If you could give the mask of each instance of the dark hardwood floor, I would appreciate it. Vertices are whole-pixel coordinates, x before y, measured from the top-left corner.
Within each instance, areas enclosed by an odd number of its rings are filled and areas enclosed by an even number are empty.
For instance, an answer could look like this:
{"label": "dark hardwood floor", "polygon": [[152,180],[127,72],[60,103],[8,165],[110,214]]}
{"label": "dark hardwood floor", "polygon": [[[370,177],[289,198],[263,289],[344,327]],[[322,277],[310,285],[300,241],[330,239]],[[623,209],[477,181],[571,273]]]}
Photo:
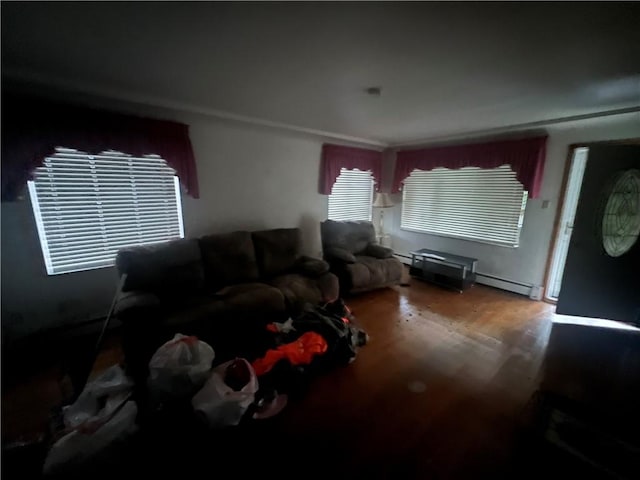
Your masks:
{"label": "dark hardwood floor", "polygon": [[[154,432],[143,440],[145,454],[136,455],[146,467],[179,458],[185,470],[202,468],[215,459],[232,463],[234,469],[259,468],[263,477],[273,473],[281,477],[388,478],[464,478],[492,476],[512,476],[515,437],[533,393],[540,385],[543,362],[552,327],[554,306],[479,285],[461,294],[413,280],[410,286],[372,292],[350,299],[347,303],[371,338],[369,345],[361,349],[355,362],[314,379],[302,399],[291,401],[285,411],[277,418],[211,434],[212,442],[158,441],[148,448],[157,436]],[[54,366],[21,385],[3,392],[3,438],[35,432],[46,424],[48,410],[60,400],[59,382],[60,370]],[[118,338],[112,337],[97,363],[103,367],[121,359]]]}
{"label": "dark hardwood floor", "polygon": [[307,399],[286,413],[288,426],[303,425],[308,436],[331,437],[333,431],[349,438],[342,444],[350,453],[350,466],[380,478],[426,478],[470,476],[473,472],[492,471],[507,458],[514,426],[520,413],[537,385],[537,379],[551,327],[552,306],[489,288],[477,286],[462,294],[441,289],[414,280],[410,287],[373,292],[351,300],[350,304],[360,322],[371,336],[371,343],[361,350],[356,362],[342,371],[314,381]]}

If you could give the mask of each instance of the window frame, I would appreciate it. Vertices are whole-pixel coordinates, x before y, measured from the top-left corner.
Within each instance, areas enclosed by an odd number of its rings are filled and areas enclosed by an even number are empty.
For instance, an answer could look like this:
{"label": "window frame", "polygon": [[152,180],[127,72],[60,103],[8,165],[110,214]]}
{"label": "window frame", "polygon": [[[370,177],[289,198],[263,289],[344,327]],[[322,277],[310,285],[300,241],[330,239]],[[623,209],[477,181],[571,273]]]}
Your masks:
{"label": "window frame", "polygon": [[[370,170],[350,169],[342,168],[332,188],[332,192],[327,197],[327,219],[335,221],[373,221],[373,204],[375,193],[375,178]],[[368,219],[363,219],[331,218],[331,199],[333,195],[338,195],[338,192],[334,193],[334,190],[338,184],[341,175],[346,172],[368,174],[370,181],[370,192],[368,204]]]}
{"label": "window frame", "polygon": [[[177,235],[166,235],[167,239],[160,239],[156,241],[119,242],[109,237],[107,233],[102,234],[105,249],[115,249],[112,260],[101,260],[97,254],[93,262],[89,261],[97,251],[87,251],[87,256],[73,264],[68,268],[56,263],[51,251],[51,227],[46,225],[46,219],[40,201],[42,196],[55,191],[56,183],[50,180],[51,184],[48,191],[44,188],[38,192],[37,168],[34,174],[34,178],[28,180],[27,185],[31,207],[34,217],[40,246],[47,275],[51,276],[114,267],[118,249],[157,244],[174,239],[184,238],[184,224],[180,183],[175,171],[166,161],[157,155],[146,155],[139,157],[120,152],[110,150],[95,154],[91,154],[73,149],[57,147],[54,154],[48,155],[38,168],[46,168],[46,162],[51,159],[70,160],[63,155],[75,156],[74,160],[96,160],[103,163],[102,168],[107,168],[104,164],[108,159],[127,160],[131,163],[141,159],[163,161],[164,165],[158,164],[158,168],[167,168],[174,172],[171,179],[173,186],[168,188],[169,174],[164,174],[158,177],[166,184],[158,186],[159,191],[167,192],[172,191],[174,196],[166,201],[175,202],[175,212],[166,213],[167,219],[172,217],[177,221],[169,223],[165,221],[157,223],[158,229],[166,228],[172,230],[177,231]],[[79,209],[88,206],[87,217],[93,216],[100,217],[103,224],[109,227],[109,223],[118,225],[121,230],[114,233],[122,236],[130,227],[125,220],[129,214],[144,219],[145,212],[158,215],[156,211],[140,210],[132,205],[131,212],[117,213],[99,210],[104,207],[97,207],[105,201],[105,195],[111,194],[122,197],[130,194],[125,188],[121,194],[117,190],[118,186],[109,186],[107,191],[99,191],[99,185],[94,198],[82,204],[78,204]],[[77,185],[68,184],[67,189],[76,188],[90,190],[91,185],[99,184],[99,170],[86,176],[87,180],[79,181]],[[69,242],[69,251],[71,252],[83,242],[87,243],[93,238],[99,237],[100,233],[87,234],[87,239],[83,240],[81,235],[75,235]],[[81,229],[86,225],[91,225],[92,220],[89,218],[72,227]],[[64,228],[71,228],[69,219],[58,220],[62,226],[62,232],[64,235]],[[139,191],[132,187],[130,195],[135,198]],[[133,184],[136,180],[135,175],[129,170]],[[85,166],[78,162],[78,170]],[[60,200],[59,205],[64,206],[65,202]],[[115,173],[106,169],[107,174]],[[90,210],[91,207],[96,207],[95,211]],[[80,216],[75,211],[71,210],[75,215]],[[144,233],[139,233],[140,237],[144,237]],[[97,245],[101,240],[95,239]],[[126,183],[119,178],[118,182]],[[153,223],[151,229],[157,226]],[[54,208],[58,204],[52,203]],[[65,206],[73,208],[71,204]],[[105,219],[103,215],[111,217]],[[124,171],[121,176],[125,176]],[[163,236],[155,234],[159,237]]]}
{"label": "window frame", "polygon": [[[452,233],[446,233],[410,227],[403,225],[404,211],[406,203],[407,187],[407,180],[411,177],[409,176],[405,181],[402,191],[402,200],[400,216],[400,230],[415,233],[437,236],[445,238],[452,238],[465,241],[490,245],[508,248],[519,248],[521,236],[524,223],[524,219],[526,208],[529,198],[528,191],[522,187],[522,198],[520,202],[520,206],[517,223],[517,242],[514,244],[475,237],[471,235],[464,235]],[[458,169],[444,169],[453,172],[461,172],[468,173],[469,170],[465,171],[465,168],[478,168],[476,167],[466,167]],[[428,173],[440,169],[428,170],[419,170],[413,170]],[[478,169],[481,170],[488,170],[486,169]]]}

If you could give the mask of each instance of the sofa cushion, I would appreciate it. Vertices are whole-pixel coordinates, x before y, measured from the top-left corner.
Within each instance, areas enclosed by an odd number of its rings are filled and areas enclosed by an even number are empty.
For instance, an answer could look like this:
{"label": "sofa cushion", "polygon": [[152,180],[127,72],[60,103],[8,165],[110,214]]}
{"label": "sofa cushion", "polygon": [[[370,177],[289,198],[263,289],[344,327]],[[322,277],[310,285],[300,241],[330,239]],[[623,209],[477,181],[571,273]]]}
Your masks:
{"label": "sofa cushion", "polygon": [[223,288],[214,294],[200,295],[187,295],[174,302],[168,301],[165,305],[167,316],[167,326],[182,326],[188,334],[203,335],[208,335],[219,329],[221,323],[230,324],[247,321],[254,323],[260,323],[263,318],[270,320],[274,315],[285,311],[284,297],[278,289],[264,283],[246,283]]}
{"label": "sofa cushion", "polygon": [[306,256],[302,256],[297,259],[295,265],[295,272],[300,274],[316,278],[328,272],[330,268],[330,266],[326,261]]}
{"label": "sofa cushion", "polygon": [[355,263],[356,259],[355,255],[349,251],[345,249],[337,247],[330,247],[324,249],[324,257],[332,261],[336,260],[347,263]]}
{"label": "sofa cushion", "polygon": [[301,240],[299,228],[291,229],[277,229],[254,232],[252,235],[255,248],[257,261],[261,276],[268,278],[284,273],[291,270],[295,267],[297,257],[299,256]]}
{"label": "sofa cushion", "polygon": [[393,251],[391,248],[385,247],[381,245],[375,244],[369,244],[363,253],[368,256],[381,259],[387,258],[391,258],[393,255]]}
{"label": "sofa cushion", "polygon": [[281,291],[285,299],[290,312],[299,312],[306,303],[310,303],[314,305],[333,302],[338,299],[339,291],[339,285],[338,278],[333,274],[328,272],[316,278],[310,278],[306,276],[297,274],[287,274],[278,276],[272,279],[270,283]]}
{"label": "sofa cushion", "polygon": [[258,317],[262,314],[277,312],[283,312],[285,309],[284,298],[282,293],[278,289],[266,284],[260,283],[245,284],[230,286],[216,293],[216,297],[220,298],[237,313],[250,313]]}
{"label": "sofa cushion", "polygon": [[139,290],[149,292],[179,292],[200,290],[204,285],[204,273],[200,251],[197,240],[187,239],[182,239],[160,244],[124,249],[119,251],[116,257],[116,265],[120,274],[127,274],[127,278],[122,291]]}
{"label": "sofa cushion", "polygon": [[349,272],[354,290],[368,288],[374,288],[380,286],[399,283],[402,275],[402,264],[395,258],[380,259],[362,255],[356,257],[357,263],[346,265]]}
{"label": "sofa cushion", "polygon": [[155,294],[147,292],[128,290],[130,291],[119,292],[114,310],[114,314],[122,319],[128,319],[136,316],[136,312],[142,309],[156,309],[160,307],[161,303],[160,298]]}
{"label": "sofa cushion", "polygon": [[321,223],[321,231],[323,246],[325,250],[335,247],[343,249],[355,254],[362,253],[370,243],[376,243],[375,230],[372,223],[367,221],[338,221],[328,220]]}
{"label": "sofa cushion", "polygon": [[165,325],[167,326],[179,328],[179,332],[188,335],[202,336],[207,324],[213,322],[217,322],[226,317],[230,312],[230,307],[219,299],[209,296],[194,296],[182,298],[180,303],[176,302],[165,306],[166,321]]}
{"label": "sofa cushion", "polygon": [[209,285],[216,287],[245,282],[252,282],[258,279],[259,274],[251,232],[241,231],[224,234],[205,236],[200,239],[200,244],[206,280]]}
{"label": "sofa cushion", "polygon": [[271,285],[278,288],[283,294],[288,306],[294,309],[299,308],[306,302],[316,305],[322,302],[323,298],[322,292],[316,280],[299,274],[286,274],[275,277],[270,281]]}

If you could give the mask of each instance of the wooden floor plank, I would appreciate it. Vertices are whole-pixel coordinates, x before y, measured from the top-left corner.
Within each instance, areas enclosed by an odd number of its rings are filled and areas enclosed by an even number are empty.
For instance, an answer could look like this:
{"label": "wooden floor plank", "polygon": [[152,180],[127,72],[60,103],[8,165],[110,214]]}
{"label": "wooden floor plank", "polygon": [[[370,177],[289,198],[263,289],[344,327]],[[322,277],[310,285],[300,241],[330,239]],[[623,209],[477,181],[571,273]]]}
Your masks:
{"label": "wooden floor plank", "polygon": [[[478,285],[461,294],[414,280],[409,287],[396,287],[368,293],[347,300],[359,324],[370,334],[370,343],[360,350],[356,362],[315,379],[302,399],[291,403],[281,415],[256,429],[254,440],[276,438],[288,444],[296,455],[307,455],[305,445],[317,445],[311,455],[329,454],[322,465],[356,477],[385,478],[458,478],[501,473],[510,456],[515,429],[530,398],[541,382],[541,373],[551,331],[554,306],[517,295]],[[3,434],[36,431],[46,423],[45,412],[61,400],[55,384],[60,374],[50,370],[3,394]],[[122,358],[118,338],[112,338],[100,355],[99,366],[104,367]],[[317,447],[319,439],[327,443]]]}

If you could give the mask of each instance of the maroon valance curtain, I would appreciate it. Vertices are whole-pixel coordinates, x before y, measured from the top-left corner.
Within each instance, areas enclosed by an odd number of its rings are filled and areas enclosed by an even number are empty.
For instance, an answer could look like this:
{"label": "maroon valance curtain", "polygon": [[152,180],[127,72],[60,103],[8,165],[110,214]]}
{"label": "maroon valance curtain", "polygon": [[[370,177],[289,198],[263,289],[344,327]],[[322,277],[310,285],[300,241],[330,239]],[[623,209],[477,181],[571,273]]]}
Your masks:
{"label": "maroon valance curtain", "polygon": [[319,193],[327,195],[331,194],[332,188],[342,168],[351,170],[356,169],[364,171],[371,171],[375,182],[376,191],[379,191],[381,182],[382,158],[382,152],[366,149],[328,144],[324,144],[322,150],[321,169]]}
{"label": "maroon valance curtain", "polygon": [[491,169],[507,164],[511,166],[517,178],[529,193],[529,198],[538,198],[540,192],[545,160],[547,135],[523,139],[496,141],[483,143],[438,147],[401,151],[397,152],[396,163],[393,186],[393,192],[401,191],[401,185],[414,169],[429,170],[440,167],[455,169],[469,166]]}
{"label": "maroon valance curtain", "polygon": [[170,121],[152,119],[69,105],[21,95],[3,95],[2,114],[2,200],[15,200],[22,192],[33,170],[42,164],[45,157],[54,153],[56,147],[74,148],[91,154],[98,154],[107,150],[113,150],[137,156],[156,154],[163,158],[175,171],[187,193],[195,198],[199,196],[196,165],[187,125]]}

